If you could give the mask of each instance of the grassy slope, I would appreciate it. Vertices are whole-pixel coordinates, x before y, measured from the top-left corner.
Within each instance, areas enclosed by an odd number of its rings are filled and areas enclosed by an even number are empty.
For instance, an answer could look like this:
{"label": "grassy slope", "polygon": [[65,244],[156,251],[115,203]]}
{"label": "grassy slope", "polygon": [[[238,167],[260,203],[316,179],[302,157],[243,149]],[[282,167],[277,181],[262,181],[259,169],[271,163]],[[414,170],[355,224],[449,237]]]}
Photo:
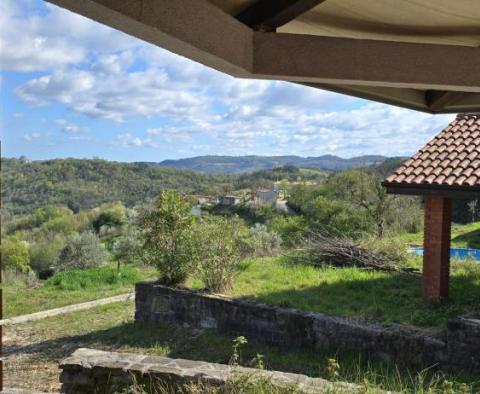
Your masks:
{"label": "grassy slope", "polygon": [[[78,347],[87,347],[107,350],[159,355],[173,357],[224,363],[228,363],[232,353],[232,337],[219,334],[213,331],[195,329],[159,323],[154,326],[133,326],[133,302],[128,302],[99,307],[90,310],[54,317],[31,323],[6,328],[7,341],[6,346],[6,384],[10,387],[22,387],[40,390],[58,390],[58,361],[70,354]],[[418,378],[415,373],[400,372],[393,366],[386,363],[367,363],[359,359],[358,355],[346,355],[340,356],[322,353],[317,350],[289,350],[258,344],[248,343],[241,351],[241,360],[243,365],[252,365],[255,355],[260,354],[265,356],[266,368],[302,373],[312,376],[331,377],[328,366],[328,358],[335,357],[339,361],[340,367],[338,379],[366,385],[366,392],[377,392],[374,387],[407,392],[424,392],[416,390],[412,385]],[[456,386],[460,382],[472,382],[469,377],[453,377],[448,377]]]}
{"label": "grassy slope", "polygon": [[[396,323],[427,327],[437,327],[444,326],[448,319],[468,312],[480,312],[480,266],[475,263],[454,263],[452,267],[451,288],[451,301],[444,304],[424,304],[421,298],[421,288],[420,277],[367,271],[356,268],[315,267],[303,265],[292,265],[283,258],[265,258],[252,260],[244,264],[242,272],[236,278],[232,296],[253,298],[263,302],[334,315],[364,318],[381,322],[386,325]],[[193,287],[202,287],[198,280],[190,283]],[[417,266],[421,260],[416,259],[410,263]]]}
{"label": "grassy slope", "polygon": [[6,318],[88,301],[112,296],[133,291],[135,282],[156,278],[156,272],[153,268],[123,266],[119,276],[114,266],[106,266],[95,270],[73,271],[58,274],[46,281],[40,283],[38,287],[28,288],[22,280],[3,285],[5,302],[4,311]]}
{"label": "grassy slope", "polygon": [[[237,297],[250,297],[263,302],[334,315],[364,318],[381,322],[386,325],[396,323],[427,327],[440,327],[445,325],[448,319],[463,314],[480,312],[480,264],[471,262],[452,263],[451,288],[451,300],[444,304],[423,304],[420,292],[421,288],[420,277],[369,271],[353,268],[317,267],[289,263],[285,258],[264,258],[248,260],[242,264],[242,269],[235,279],[235,286],[230,295]],[[149,268],[124,267],[120,276],[117,275],[114,267],[108,266],[92,271],[68,272],[54,276],[36,288],[27,288],[22,282],[5,285],[5,309],[6,317],[10,317],[111,296],[132,291],[136,281],[156,279],[156,270]],[[191,280],[188,284],[199,289],[203,285],[197,280]],[[411,264],[419,266],[420,258],[412,258]]]}

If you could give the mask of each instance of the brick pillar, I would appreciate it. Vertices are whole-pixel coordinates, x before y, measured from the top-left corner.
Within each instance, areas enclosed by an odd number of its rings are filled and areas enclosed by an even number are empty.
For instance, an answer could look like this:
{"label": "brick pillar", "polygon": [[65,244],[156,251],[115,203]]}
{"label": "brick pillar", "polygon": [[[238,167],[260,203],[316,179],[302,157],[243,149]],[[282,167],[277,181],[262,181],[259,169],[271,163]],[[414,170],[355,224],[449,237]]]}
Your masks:
{"label": "brick pillar", "polygon": [[442,301],[448,298],[450,254],[451,218],[452,206],[451,199],[443,197],[426,197],[424,209],[425,213],[424,232],[424,248],[422,284],[423,288],[423,297],[424,301]]}

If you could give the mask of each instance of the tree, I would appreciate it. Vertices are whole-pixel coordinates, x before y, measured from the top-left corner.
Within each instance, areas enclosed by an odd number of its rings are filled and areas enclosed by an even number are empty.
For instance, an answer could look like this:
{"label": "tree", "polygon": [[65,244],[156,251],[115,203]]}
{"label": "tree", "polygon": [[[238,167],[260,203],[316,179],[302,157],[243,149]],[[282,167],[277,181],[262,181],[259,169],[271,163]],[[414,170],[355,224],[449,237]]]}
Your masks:
{"label": "tree", "polygon": [[106,205],[106,207],[93,222],[92,225],[97,234],[99,234],[102,227],[117,227],[123,225],[125,221],[126,217],[126,210],[124,206],[120,203]]}
{"label": "tree", "polygon": [[67,238],[66,243],[59,256],[55,264],[56,269],[62,271],[73,269],[84,269],[98,267],[107,260],[109,256],[108,253],[100,243],[97,235],[91,232],[85,232],[83,233],[73,235]]}
{"label": "tree", "polygon": [[29,266],[29,255],[27,246],[25,242],[12,237],[2,240],[2,244],[0,248],[1,253],[2,265],[2,269],[7,270],[18,272],[28,272],[30,267]]}
{"label": "tree", "polygon": [[128,227],[126,231],[119,237],[113,242],[112,251],[113,256],[117,262],[117,270],[119,273],[121,263],[125,264],[133,263],[138,259],[140,255],[141,243],[138,232],[132,227]]}
{"label": "tree", "polygon": [[282,199],[287,199],[288,195],[288,189],[289,185],[288,180],[284,179],[282,179],[279,185],[279,193]]}
{"label": "tree", "polygon": [[195,217],[192,215],[191,204],[176,191],[164,191],[155,202],[154,209],[146,212],[140,221],[140,226],[143,231],[144,239],[142,247],[142,258],[145,263],[155,266],[159,272],[161,282],[168,285],[178,285],[185,282],[189,273],[196,268],[198,261],[195,245],[194,230]]}
{"label": "tree", "polygon": [[377,173],[367,169],[356,169],[337,174],[328,179],[323,189],[325,194],[332,199],[339,199],[347,201],[356,206],[366,211],[366,215],[372,219],[376,235],[380,237],[384,236],[386,228],[386,216],[393,203],[394,197],[387,194],[385,188],[381,185],[381,181]]}

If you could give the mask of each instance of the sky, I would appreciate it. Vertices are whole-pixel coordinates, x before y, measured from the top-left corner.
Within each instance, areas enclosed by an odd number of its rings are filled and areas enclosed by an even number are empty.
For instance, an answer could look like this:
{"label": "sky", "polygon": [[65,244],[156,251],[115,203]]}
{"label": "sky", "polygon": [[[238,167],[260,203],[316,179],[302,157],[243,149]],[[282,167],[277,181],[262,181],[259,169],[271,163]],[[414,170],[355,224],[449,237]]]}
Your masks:
{"label": "sky", "polygon": [[88,158],[96,157],[118,161],[158,161],[205,155],[286,155],[317,156],[327,154],[349,157],[367,154],[380,154],[390,156],[411,155],[453,119],[453,115],[430,115],[284,82],[237,79],[40,0],[0,0],[0,127],[3,155],[7,157],[25,156],[35,160],[65,157]]}

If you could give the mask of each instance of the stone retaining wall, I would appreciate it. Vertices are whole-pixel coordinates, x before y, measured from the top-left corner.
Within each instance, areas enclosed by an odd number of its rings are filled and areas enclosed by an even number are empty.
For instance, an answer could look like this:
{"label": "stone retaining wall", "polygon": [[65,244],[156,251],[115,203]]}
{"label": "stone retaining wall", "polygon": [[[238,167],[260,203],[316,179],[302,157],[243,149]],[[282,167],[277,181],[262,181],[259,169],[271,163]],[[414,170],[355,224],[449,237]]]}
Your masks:
{"label": "stone retaining wall", "polygon": [[240,299],[233,299],[226,297],[181,289],[174,289],[153,283],[139,283],[136,287],[136,310],[135,319],[137,323],[169,322],[189,325],[200,328],[212,328],[229,335],[243,335],[249,339],[290,348],[300,347],[328,352],[360,352],[369,357],[376,359],[390,361],[416,368],[423,368],[435,365],[445,368],[465,370],[480,372],[480,320],[459,318],[450,321],[445,332],[435,335],[429,335],[424,331],[396,326],[387,328],[375,324],[317,313],[312,313]]}
{"label": "stone retaining wall", "polygon": [[361,387],[353,384],[338,382],[333,383],[319,378],[310,378],[304,375],[239,367],[232,367],[228,365],[162,357],[148,356],[136,354],[108,352],[84,348],[80,348],[69,357],[60,363],[62,388],[60,392],[68,394],[84,394],[100,393],[105,394],[123,392],[135,382],[151,387],[157,384],[164,389],[169,388],[174,392],[176,387],[188,384],[201,384],[207,386],[220,386],[239,379],[246,374],[246,379],[264,379],[276,387],[295,387],[297,393],[322,393],[326,392],[345,393],[359,393],[364,391]]}

